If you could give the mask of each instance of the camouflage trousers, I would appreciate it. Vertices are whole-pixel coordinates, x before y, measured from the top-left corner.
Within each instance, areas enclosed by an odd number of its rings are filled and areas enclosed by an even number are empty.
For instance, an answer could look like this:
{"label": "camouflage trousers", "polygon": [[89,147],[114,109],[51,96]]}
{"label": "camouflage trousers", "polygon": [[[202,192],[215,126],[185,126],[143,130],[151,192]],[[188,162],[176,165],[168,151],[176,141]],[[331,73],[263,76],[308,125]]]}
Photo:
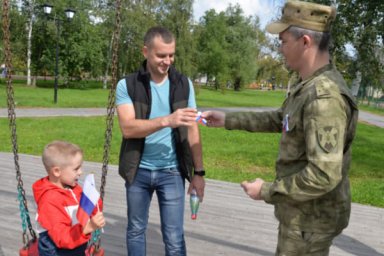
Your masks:
{"label": "camouflage trousers", "polygon": [[283,225],[279,226],[278,242],[276,251],[275,256],[305,256],[309,255],[314,256],[329,256],[329,250],[333,240],[341,232],[335,233],[316,233],[308,232],[293,230]]}

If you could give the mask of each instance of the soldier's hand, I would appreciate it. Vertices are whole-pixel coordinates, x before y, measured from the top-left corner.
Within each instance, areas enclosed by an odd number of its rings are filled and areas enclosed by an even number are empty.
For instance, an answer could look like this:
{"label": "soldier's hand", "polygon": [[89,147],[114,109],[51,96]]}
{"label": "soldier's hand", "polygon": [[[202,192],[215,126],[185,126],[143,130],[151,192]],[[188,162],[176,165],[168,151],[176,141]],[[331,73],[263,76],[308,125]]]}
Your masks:
{"label": "soldier's hand", "polygon": [[264,182],[262,179],[258,178],[256,180],[252,182],[244,181],[241,184],[241,186],[246,194],[250,197],[255,200],[261,200],[261,188]]}
{"label": "soldier's hand", "polygon": [[202,119],[203,118],[206,119],[207,123],[207,126],[214,127],[224,127],[225,123],[225,112],[217,111],[206,111],[201,114]]}

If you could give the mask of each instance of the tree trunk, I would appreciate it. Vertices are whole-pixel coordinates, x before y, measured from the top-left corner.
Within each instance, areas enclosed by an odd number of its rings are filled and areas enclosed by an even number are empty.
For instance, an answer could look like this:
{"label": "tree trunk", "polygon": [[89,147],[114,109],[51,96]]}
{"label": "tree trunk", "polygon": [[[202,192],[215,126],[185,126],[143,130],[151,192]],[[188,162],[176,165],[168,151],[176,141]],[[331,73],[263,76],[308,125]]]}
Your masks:
{"label": "tree trunk", "polygon": [[30,86],[31,86],[31,57],[32,49],[31,51],[32,45],[32,41],[31,43],[32,38],[33,20],[33,7],[34,5],[33,0],[30,0],[29,5],[29,15],[28,21],[26,25],[27,27],[26,29],[28,33],[27,42],[27,85]]}
{"label": "tree trunk", "polygon": [[114,33],[112,33],[111,41],[110,44],[109,51],[107,55],[108,56],[106,68],[105,73],[103,80],[103,89],[107,89],[108,75],[109,68],[109,64],[112,60],[111,61],[112,47],[114,37]]}
{"label": "tree trunk", "polygon": [[241,79],[242,78],[238,77],[235,79],[234,86],[234,90],[236,91],[240,91],[241,87]]}

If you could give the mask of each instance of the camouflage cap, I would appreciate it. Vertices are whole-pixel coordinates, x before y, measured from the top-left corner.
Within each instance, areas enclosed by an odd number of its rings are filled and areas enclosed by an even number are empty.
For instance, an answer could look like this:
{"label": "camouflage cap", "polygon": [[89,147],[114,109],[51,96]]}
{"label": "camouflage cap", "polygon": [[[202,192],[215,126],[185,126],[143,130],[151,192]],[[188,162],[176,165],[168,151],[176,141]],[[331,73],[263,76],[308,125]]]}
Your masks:
{"label": "camouflage cap", "polygon": [[321,32],[325,32],[329,31],[332,23],[336,16],[336,10],[334,7],[307,2],[297,1],[288,1],[284,6],[282,12],[282,17],[278,20],[271,23],[267,25],[266,29],[269,33],[273,34],[277,34],[282,32],[289,28],[290,26],[294,26],[302,28]]}

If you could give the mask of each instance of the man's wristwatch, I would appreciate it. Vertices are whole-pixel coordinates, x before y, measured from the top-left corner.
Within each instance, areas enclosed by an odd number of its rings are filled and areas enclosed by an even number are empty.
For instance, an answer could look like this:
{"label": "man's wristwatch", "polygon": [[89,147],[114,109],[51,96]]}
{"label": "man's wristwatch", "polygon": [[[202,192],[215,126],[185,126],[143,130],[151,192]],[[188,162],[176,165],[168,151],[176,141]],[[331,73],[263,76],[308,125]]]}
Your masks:
{"label": "man's wristwatch", "polygon": [[205,171],[206,170],[202,169],[198,171],[196,170],[194,170],[194,175],[197,175],[202,177],[205,176]]}

